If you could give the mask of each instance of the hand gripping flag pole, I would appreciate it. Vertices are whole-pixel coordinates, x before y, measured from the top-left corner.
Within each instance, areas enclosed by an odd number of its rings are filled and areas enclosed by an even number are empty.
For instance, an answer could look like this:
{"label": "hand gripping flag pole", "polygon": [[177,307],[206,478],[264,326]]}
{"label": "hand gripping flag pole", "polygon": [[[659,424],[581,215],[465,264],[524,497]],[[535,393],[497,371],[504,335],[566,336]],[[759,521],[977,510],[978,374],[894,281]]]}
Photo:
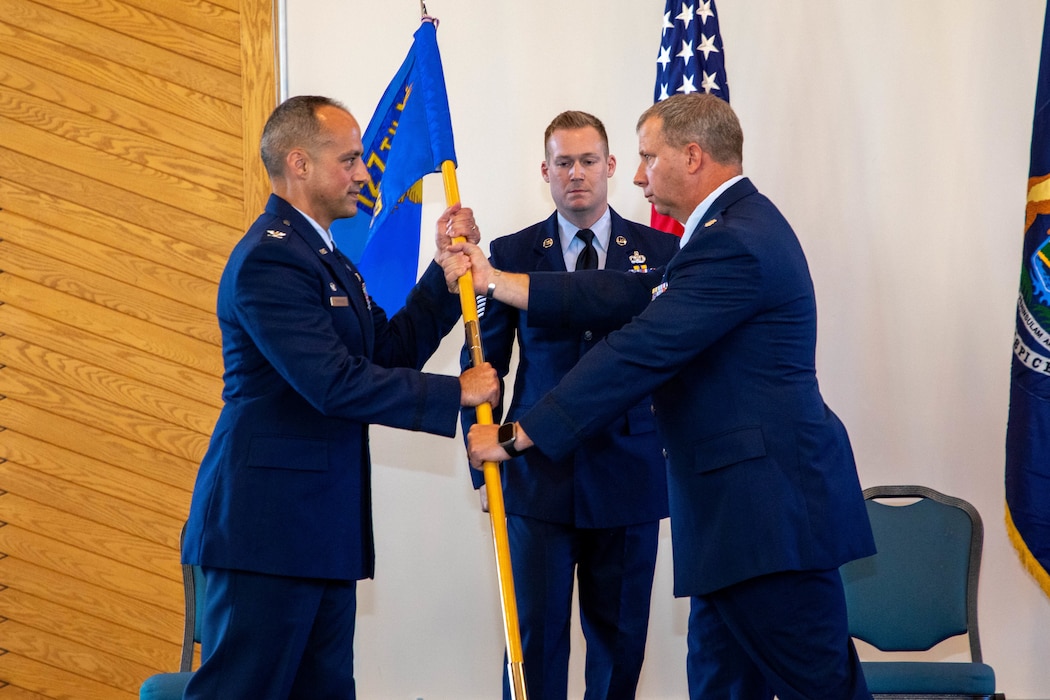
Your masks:
{"label": "hand gripping flag pole", "polygon": [[[345,220],[359,227],[333,232],[341,249],[357,251],[358,257],[351,254],[374,288],[389,282],[388,299],[379,301],[384,308],[399,308],[416,279],[420,223],[421,181],[425,174],[442,171],[448,206],[460,202],[455,173],[456,159],[444,77],[436,37],[437,18],[429,17],[421,1],[422,22],[415,34],[411,50],[384,94],[363,138],[365,149],[363,156],[372,179],[368,189],[359,196],[359,211],[369,214]],[[526,700],[520,637],[499,471],[495,463],[486,463],[484,470],[491,519],[504,620],[513,700]],[[476,303],[469,274],[459,280],[463,313],[474,364],[483,363]],[[477,406],[477,423],[492,424],[491,405]]]}
{"label": "hand gripping flag pole", "polygon": [[[497,462],[484,462],[483,470],[494,544],[508,658],[508,674],[512,700],[526,700],[526,692],[519,624],[512,573],[501,480]],[[459,290],[468,347],[473,365],[477,366],[484,362],[476,300],[471,273],[469,269],[459,280]],[[445,190],[447,207],[460,202],[455,166],[452,161],[444,161],[441,167]],[[492,406],[486,402],[476,407],[476,423],[490,426],[493,422]],[[455,242],[462,242],[464,238],[456,238]]]}

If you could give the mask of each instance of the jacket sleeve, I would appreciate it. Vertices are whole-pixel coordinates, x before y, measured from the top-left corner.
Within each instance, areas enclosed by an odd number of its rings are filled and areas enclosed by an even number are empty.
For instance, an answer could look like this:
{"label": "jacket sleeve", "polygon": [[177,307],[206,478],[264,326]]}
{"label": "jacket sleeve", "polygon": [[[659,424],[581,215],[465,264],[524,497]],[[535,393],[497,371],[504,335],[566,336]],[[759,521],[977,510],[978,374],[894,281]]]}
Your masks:
{"label": "jacket sleeve", "polygon": [[653,288],[660,284],[661,272],[657,270],[641,273],[612,270],[595,270],[571,272],[531,272],[529,280],[528,325],[536,327],[589,328],[607,332],[621,327],[646,308],[653,295]]}
{"label": "jacket sleeve", "polygon": [[[372,423],[453,436],[461,391],[457,378],[419,372],[413,369],[382,367],[341,336],[321,294],[317,268],[313,262],[288,252],[283,246],[259,245],[248,254],[232,281],[235,308],[242,327],[265,360],[255,363],[260,374],[268,363],[284,381],[321,413],[364,423]],[[281,389],[276,383],[273,392]]]}
{"label": "jacket sleeve", "polygon": [[441,341],[451,330],[462,313],[458,297],[448,292],[441,267],[432,261],[418,282],[410,291],[403,308],[388,319],[385,312],[375,304],[372,309],[373,325],[376,333],[374,360],[385,367],[406,367],[420,369],[439,347]]}
{"label": "jacket sleeve", "polygon": [[[558,460],[573,450],[585,438],[593,434],[645,396],[670,380],[687,364],[731,330],[754,314],[761,301],[763,280],[760,262],[728,231],[716,246],[679,254],[668,269],[668,289],[651,301],[633,321],[611,334],[589,351],[556,387],[519,420],[527,434],[544,454]],[[530,320],[533,300],[549,294],[554,297],[555,314],[572,321],[585,311],[575,311],[556,297],[577,293],[577,284],[587,284],[577,272],[574,279],[567,280],[551,291],[545,282],[535,289],[530,285]],[[613,307],[629,301],[638,304],[638,294],[619,297],[609,295],[606,305]],[[608,377],[631,377],[630,382],[610,382]],[[584,295],[593,304],[593,290]]]}

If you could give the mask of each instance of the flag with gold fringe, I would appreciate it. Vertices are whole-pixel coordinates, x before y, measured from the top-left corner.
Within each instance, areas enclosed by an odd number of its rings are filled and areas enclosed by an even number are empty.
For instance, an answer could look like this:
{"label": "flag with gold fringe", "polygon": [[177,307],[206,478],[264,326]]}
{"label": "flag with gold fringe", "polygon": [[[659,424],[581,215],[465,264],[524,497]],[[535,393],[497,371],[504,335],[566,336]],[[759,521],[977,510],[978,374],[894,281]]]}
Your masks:
{"label": "flag with gold fringe", "polygon": [[364,277],[370,296],[390,315],[402,307],[408,292],[416,282],[419,255],[423,175],[440,171],[442,162],[456,160],[448,102],[441,59],[436,39],[436,22],[426,17],[415,34],[413,44],[405,60],[385,92],[363,136],[364,161],[373,181],[360,193],[358,216],[333,223],[332,233],[337,246],[354,261]]}
{"label": "flag with gold fringe", "polygon": [[1014,337],[1005,471],[1006,517],[1008,533],[1024,564],[1050,596],[1050,429],[1050,8],[1048,4],[1044,27],[1033,123],[1022,260]]}

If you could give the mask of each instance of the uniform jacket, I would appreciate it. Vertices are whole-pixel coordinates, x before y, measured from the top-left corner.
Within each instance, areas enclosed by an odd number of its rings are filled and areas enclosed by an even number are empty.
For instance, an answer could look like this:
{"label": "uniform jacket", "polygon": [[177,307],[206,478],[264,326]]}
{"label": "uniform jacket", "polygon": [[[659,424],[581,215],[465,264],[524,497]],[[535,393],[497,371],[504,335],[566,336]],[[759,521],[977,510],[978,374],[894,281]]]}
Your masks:
{"label": "uniform jacket", "polygon": [[[506,512],[583,528],[615,527],[659,520],[667,516],[666,469],[649,402],[647,397],[633,403],[568,455],[554,460],[536,449],[505,463],[502,472]],[[512,400],[506,418],[514,421],[552,388],[608,331],[601,327],[570,329],[529,327],[526,312],[489,300],[480,321],[486,361],[492,363],[501,377],[507,375],[517,334],[519,353]],[[557,212],[544,221],[490,243],[491,261],[496,268],[512,272],[566,271],[559,235]],[[677,237],[626,220],[610,209],[611,231],[605,270],[641,270],[666,264],[678,247]],[[464,428],[474,421],[474,410],[464,409]],[[475,488],[484,483],[482,472],[471,470]],[[631,376],[622,376],[619,381],[630,382]]]}
{"label": "uniform jacket", "polygon": [[224,354],[224,404],[194,488],[183,553],[183,562],[287,576],[352,580],[372,576],[374,562],[368,424],[374,423],[453,436],[459,410],[460,388],[457,378],[417,372],[459,316],[459,301],[448,293],[440,267],[432,264],[409,297],[405,307],[391,318],[367,299],[363,284],[351,263],[329,251],[308,221],[283,199],[271,195],[266,208],[232,252],[219,284],[217,309]]}
{"label": "uniform jacket", "polygon": [[718,197],[688,242],[654,280],[603,271],[566,275],[531,275],[529,321],[580,326],[581,322],[614,322],[616,313],[641,312],[635,319],[594,347],[557,387],[519,420],[542,452],[558,460],[645,394],[652,392],[658,427],[668,455],[668,477],[676,596],[700,595],[755,576],[779,571],[829,569],[875,551],[848,436],[842,423],[822,400],[815,373],[816,305],[807,263],[791,227],[774,205],[745,178]]}

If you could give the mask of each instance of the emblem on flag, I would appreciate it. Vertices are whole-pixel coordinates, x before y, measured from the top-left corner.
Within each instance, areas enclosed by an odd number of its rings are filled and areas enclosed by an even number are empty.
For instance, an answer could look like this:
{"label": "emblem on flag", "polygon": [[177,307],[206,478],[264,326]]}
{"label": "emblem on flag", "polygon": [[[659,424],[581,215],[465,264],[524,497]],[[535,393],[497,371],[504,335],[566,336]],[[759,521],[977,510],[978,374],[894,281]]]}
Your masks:
{"label": "emblem on flag", "polygon": [[1005,480],[1007,532],[1024,565],[1050,596],[1050,521],[1046,515],[1050,510],[1050,403],[1050,242],[1050,9],[1049,5],[1044,22],[1042,47],[1035,101],[1021,270],[1016,313],[1006,450]]}
{"label": "emblem on flag", "polygon": [[372,180],[359,197],[358,216],[333,222],[332,233],[338,245],[356,264],[373,287],[375,301],[391,314],[402,306],[417,277],[422,197],[422,178],[427,174],[440,171],[442,162],[456,160],[446,88],[434,23],[425,19],[415,34],[411,49],[380,101],[362,139],[365,147],[363,157]]}

